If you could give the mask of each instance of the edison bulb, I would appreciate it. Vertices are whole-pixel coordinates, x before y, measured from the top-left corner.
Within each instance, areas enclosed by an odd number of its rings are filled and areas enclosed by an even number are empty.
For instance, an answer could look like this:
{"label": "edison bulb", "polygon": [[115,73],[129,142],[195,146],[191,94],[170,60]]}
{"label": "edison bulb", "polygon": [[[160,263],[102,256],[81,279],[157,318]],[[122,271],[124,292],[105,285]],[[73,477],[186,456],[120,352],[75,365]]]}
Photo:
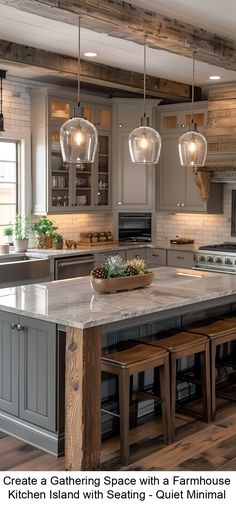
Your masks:
{"label": "edison bulb", "polygon": [[148,140],[146,136],[143,136],[140,140],[140,148],[143,149],[147,149],[148,147]]}
{"label": "edison bulb", "polygon": [[189,145],[189,146],[188,148],[190,153],[194,153],[196,151],[197,147],[195,142],[193,140]]}
{"label": "edison bulb", "polygon": [[77,131],[74,136],[74,140],[76,144],[76,145],[80,146],[84,141],[84,137],[81,131],[82,130],[78,131]]}

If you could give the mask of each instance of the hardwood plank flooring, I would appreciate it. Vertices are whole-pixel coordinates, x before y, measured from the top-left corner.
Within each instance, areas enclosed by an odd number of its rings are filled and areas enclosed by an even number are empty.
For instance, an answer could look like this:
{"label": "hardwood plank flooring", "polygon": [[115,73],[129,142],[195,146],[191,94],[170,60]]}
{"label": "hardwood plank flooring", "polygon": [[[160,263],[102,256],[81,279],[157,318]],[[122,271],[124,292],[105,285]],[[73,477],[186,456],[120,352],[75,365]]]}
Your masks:
{"label": "hardwood plank flooring", "polygon": [[[168,446],[163,445],[161,423],[157,419],[153,419],[135,428],[130,431],[131,452],[132,462],[128,467],[124,468],[120,465],[119,444],[119,437],[105,440],[102,446],[101,470],[105,471],[116,470],[176,470],[197,471],[206,470],[210,471],[217,470],[236,471],[236,402],[220,401],[215,422],[208,424],[196,418],[183,415],[179,415],[176,419],[176,442]],[[64,456],[57,458],[31,446],[13,437],[8,436],[0,432],[0,470],[29,471],[61,471],[65,469],[65,461]]]}

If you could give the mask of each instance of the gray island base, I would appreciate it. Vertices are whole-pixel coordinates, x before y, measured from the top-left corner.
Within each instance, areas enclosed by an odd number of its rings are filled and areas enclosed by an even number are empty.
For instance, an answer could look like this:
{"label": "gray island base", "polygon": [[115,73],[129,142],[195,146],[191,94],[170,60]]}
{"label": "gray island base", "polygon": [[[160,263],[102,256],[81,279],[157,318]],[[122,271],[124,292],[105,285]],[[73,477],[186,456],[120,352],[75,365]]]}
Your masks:
{"label": "gray island base", "polygon": [[[216,310],[217,318],[224,315],[226,306],[233,310],[236,299],[236,277],[233,275],[174,268],[159,268],[154,270],[155,276],[153,283],[147,288],[108,294],[97,294],[92,291],[89,277],[0,289],[0,310],[9,315],[9,327],[13,329],[13,334],[18,333],[23,334],[24,330],[23,322],[28,320],[33,330],[33,323],[37,320],[55,328],[66,330],[65,373],[65,448],[66,470],[98,470],[100,466],[101,436],[101,383],[100,360],[102,337],[104,333],[177,317],[181,318],[196,312]],[[47,357],[47,344],[50,333],[43,330],[40,335],[45,342],[45,357]],[[53,357],[57,352],[50,349],[49,354]],[[21,368],[25,378],[24,361]]]}

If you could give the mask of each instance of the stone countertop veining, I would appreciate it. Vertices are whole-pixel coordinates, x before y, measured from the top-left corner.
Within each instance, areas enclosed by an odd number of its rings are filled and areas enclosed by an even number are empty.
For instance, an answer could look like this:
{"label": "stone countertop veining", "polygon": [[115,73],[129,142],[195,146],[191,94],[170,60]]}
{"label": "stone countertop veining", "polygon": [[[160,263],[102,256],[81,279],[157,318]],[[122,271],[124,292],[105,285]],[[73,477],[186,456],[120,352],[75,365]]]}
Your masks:
{"label": "stone countertop veining", "polygon": [[95,293],[90,284],[90,277],[85,277],[0,289],[0,309],[21,315],[82,329],[117,322],[142,316],[154,314],[171,309],[180,309],[193,304],[234,295],[236,301],[236,276],[232,275],[213,272],[206,272],[168,267],[153,269],[155,276],[153,283],[146,288],[107,294]]}

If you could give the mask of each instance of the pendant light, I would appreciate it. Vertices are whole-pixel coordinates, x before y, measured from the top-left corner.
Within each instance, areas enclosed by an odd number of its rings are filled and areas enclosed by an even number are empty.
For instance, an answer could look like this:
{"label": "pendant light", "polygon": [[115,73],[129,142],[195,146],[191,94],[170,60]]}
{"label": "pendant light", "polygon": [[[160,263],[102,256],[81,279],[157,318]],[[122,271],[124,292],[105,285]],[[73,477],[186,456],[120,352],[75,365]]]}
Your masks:
{"label": "pendant light", "polygon": [[74,111],[74,117],[65,122],[61,127],[60,132],[60,142],[63,161],[70,163],[89,163],[94,162],[98,141],[98,136],[96,127],[90,122],[84,118],[80,102],[80,19],[79,17],[78,28],[78,105]]}
{"label": "pendant light", "polygon": [[3,132],[5,132],[4,125],[3,107],[3,92],[2,79],[5,79],[6,77],[6,71],[4,70],[0,70],[0,134]]}
{"label": "pendant light", "polygon": [[192,102],[191,123],[189,126],[189,130],[180,137],[178,141],[179,154],[180,158],[180,162],[182,166],[197,168],[198,167],[204,166],[207,153],[207,143],[206,139],[202,134],[197,131],[197,125],[194,121],[194,77],[195,65],[194,52],[193,54],[193,66],[192,89]]}
{"label": "pendant light", "polygon": [[149,163],[154,164],[158,162],[160,156],[161,146],[161,139],[160,135],[156,130],[149,126],[149,119],[146,115],[146,37],[145,35],[144,46],[144,85],[143,108],[143,116],[141,119],[141,125],[132,131],[129,136],[129,149],[132,162],[137,163]]}

